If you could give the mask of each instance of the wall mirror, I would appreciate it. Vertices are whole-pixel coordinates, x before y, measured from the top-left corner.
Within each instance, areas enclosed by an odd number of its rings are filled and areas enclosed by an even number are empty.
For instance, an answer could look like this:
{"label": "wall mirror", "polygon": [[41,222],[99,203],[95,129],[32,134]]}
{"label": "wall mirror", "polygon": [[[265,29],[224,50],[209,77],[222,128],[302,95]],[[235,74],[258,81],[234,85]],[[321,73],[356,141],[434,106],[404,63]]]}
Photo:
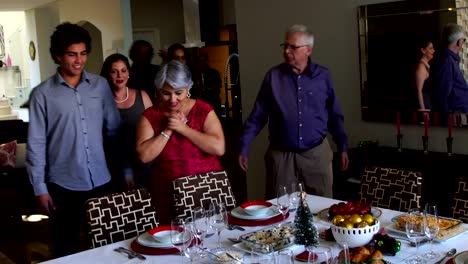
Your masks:
{"label": "wall mirror", "polygon": [[[360,58],[361,86],[361,98],[362,120],[372,122],[396,122],[397,113],[400,112],[401,123],[420,124],[423,117],[423,112],[418,106],[417,91],[415,81],[416,66],[420,58],[421,51],[419,46],[422,41],[427,40],[432,42],[436,53],[442,49],[441,42],[442,29],[448,23],[458,23],[468,30],[468,1],[450,0],[409,0],[404,1],[358,6],[358,13]],[[462,59],[460,67],[468,80],[468,44],[465,43],[460,55]],[[453,117],[457,125],[468,127],[467,113],[454,113]],[[445,122],[439,122],[437,114],[427,109],[431,125],[439,125]]]}

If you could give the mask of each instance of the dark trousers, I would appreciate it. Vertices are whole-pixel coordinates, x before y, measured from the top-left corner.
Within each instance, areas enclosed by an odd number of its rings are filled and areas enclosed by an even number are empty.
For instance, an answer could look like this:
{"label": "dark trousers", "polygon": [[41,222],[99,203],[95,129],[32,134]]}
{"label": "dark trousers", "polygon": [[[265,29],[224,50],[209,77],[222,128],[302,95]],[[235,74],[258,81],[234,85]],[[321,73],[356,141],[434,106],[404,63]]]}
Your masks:
{"label": "dark trousers", "polygon": [[85,243],[81,239],[81,235],[84,230],[85,216],[85,212],[84,203],[89,199],[95,197],[102,197],[111,192],[111,184],[109,183],[100,186],[88,191],[74,191],[66,189],[56,184],[48,183],[48,190],[57,209],[51,213],[49,221],[54,243],[54,257],[60,257],[78,252],[86,248]]}

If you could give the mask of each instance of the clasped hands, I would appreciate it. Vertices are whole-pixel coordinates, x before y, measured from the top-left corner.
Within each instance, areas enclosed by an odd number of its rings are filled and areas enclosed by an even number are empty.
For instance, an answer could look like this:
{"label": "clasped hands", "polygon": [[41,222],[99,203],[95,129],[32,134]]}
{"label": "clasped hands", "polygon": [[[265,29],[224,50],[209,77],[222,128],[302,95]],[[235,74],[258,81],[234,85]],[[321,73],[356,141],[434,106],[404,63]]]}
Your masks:
{"label": "clasped hands", "polygon": [[188,120],[184,114],[178,111],[177,112],[173,112],[169,113],[168,118],[168,123],[167,128],[173,131],[179,132],[179,133],[184,129],[188,127],[187,124],[189,120]]}

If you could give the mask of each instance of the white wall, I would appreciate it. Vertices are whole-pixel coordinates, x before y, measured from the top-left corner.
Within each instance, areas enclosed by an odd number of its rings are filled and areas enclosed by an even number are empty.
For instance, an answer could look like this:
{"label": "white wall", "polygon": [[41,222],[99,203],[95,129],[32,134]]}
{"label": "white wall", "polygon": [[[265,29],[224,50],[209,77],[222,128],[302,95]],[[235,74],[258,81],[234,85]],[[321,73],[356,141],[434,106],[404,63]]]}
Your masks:
{"label": "white wall", "polygon": [[134,29],[149,28],[155,28],[159,29],[160,35],[160,43],[162,48],[166,48],[173,43],[185,43],[185,37],[182,0],[173,0],[169,1],[165,0],[154,0],[150,1],[144,0],[131,0],[132,26]]}
{"label": "white wall", "polygon": [[[36,47],[37,53],[35,62],[39,63],[39,68],[41,80],[45,80],[52,75],[55,74],[57,65],[55,64],[50,55],[49,49],[50,47],[50,37],[54,31],[56,26],[60,23],[59,16],[59,12],[58,7],[56,3],[52,3],[33,10],[35,14],[35,21]],[[31,79],[31,85],[33,82]],[[34,86],[38,84],[37,82]]]}
{"label": "white wall", "polygon": [[115,51],[113,43],[119,42],[123,42],[123,23],[121,15],[120,5],[121,1],[119,0],[102,0],[98,1],[92,0],[57,0],[59,10],[60,20],[62,22],[68,21],[72,23],[77,23],[81,21],[87,21],[93,24],[101,30],[102,36],[103,59]]}
{"label": "white wall", "polygon": [[[240,65],[244,119],[248,116],[265,73],[268,69],[282,61],[282,51],[279,46],[283,39],[285,29],[290,25],[296,23],[301,23],[307,26],[315,33],[316,41],[312,59],[330,69],[334,79],[335,87],[345,115],[345,127],[349,137],[351,147],[356,146],[360,140],[378,140],[381,145],[390,146],[396,146],[396,128],[393,124],[369,123],[361,121],[360,103],[358,30],[357,23],[357,6],[374,3],[389,2],[380,0],[312,0],[292,0],[288,1],[278,0],[252,0],[248,1],[236,0],[236,15],[239,47]],[[263,198],[265,173],[263,155],[268,144],[266,129],[256,138],[250,154],[250,165],[247,177],[248,181],[248,199]],[[421,138],[423,131],[423,126],[403,125],[401,129],[404,136],[404,147],[418,149],[422,149]],[[446,151],[445,140],[448,131],[444,128],[434,128],[429,129],[430,143],[429,150],[438,151]],[[455,129],[454,134],[454,141],[453,152],[458,153],[468,154],[468,129]],[[269,12],[264,12],[267,5]]]}

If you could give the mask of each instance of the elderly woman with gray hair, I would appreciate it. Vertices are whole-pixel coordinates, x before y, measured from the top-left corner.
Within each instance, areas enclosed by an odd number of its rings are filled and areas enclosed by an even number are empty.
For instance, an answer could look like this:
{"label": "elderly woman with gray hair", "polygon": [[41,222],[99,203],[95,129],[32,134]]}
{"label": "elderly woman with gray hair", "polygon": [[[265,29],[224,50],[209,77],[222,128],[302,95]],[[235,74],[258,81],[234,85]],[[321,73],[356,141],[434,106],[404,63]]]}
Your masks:
{"label": "elderly woman with gray hair", "polygon": [[193,83],[190,72],[186,65],[174,60],[162,66],[155,79],[155,85],[157,89],[158,99],[156,104],[145,111],[137,127],[137,138],[136,147],[138,155],[143,163],[153,161],[150,189],[159,218],[161,224],[169,224],[173,216],[173,202],[171,181],[177,178],[190,175],[222,170],[221,165],[217,157],[223,155],[225,151],[225,145],[224,136],[221,124],[211,106],[203,101],[190,99],[190,89]]}

